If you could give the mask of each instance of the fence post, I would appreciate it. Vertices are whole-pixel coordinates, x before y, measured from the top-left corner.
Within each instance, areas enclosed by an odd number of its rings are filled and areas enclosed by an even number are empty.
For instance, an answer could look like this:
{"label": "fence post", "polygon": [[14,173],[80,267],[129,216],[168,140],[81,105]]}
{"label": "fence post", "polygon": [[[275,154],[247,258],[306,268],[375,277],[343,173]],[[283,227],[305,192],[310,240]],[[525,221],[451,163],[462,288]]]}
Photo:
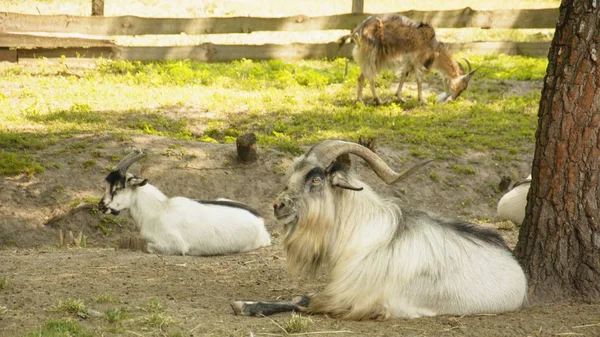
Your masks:
{"label": "fence post", "polygon": [[104,16],[104,0],[92,0],[92,16]]}
{"label": "fence post", "polygon": [[364,11],[364,0],[352,0],[352,11],[353,15],[355,13],[362,14]]}

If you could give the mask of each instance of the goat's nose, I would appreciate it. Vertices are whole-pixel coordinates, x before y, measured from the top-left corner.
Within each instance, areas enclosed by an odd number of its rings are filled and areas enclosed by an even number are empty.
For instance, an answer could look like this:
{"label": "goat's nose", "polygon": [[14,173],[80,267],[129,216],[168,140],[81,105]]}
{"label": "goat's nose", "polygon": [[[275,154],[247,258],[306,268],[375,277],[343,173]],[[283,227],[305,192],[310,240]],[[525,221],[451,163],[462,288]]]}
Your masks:
{"label": "goat's nose", "polygon": [[284,206],[284,204],[282,203],[274,202],[273,205],[273,209],[275,210]]}

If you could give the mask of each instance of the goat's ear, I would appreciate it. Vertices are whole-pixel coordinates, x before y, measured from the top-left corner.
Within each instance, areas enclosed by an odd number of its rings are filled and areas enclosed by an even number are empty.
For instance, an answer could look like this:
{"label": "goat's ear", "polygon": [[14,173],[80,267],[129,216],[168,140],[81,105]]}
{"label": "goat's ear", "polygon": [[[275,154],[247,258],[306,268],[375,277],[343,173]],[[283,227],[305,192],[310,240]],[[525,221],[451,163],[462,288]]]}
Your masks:
{"label": "goat's ear", "polygon": [[132,177],[127,180],[129,187],[135,188],[143,186],[147,184],[148,180],[149,179],[145,179],[137,177]]}
{"label": "goat's ear", "polygon": [[351,166],[351,162],[349,154],[346,153],[339,156],[325,169],[325,173],[328,174],[333,174],[337,172],[338,171],[345,171],[349,170]]}
{"label": "goat's ear", "polygon": [[332,175],[331,182],[332,182],[332,186],[355,191],[362,191],[364,187],[356,187],[350,184],[347,180],[345,175],[338,172],[334,172]]}

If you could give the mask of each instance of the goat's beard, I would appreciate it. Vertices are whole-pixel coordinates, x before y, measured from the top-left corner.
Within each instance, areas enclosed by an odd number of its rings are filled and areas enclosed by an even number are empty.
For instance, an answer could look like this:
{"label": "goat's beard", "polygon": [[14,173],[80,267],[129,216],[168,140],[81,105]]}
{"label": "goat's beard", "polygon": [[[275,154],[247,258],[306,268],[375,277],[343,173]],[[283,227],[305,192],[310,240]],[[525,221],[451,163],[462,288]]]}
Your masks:
{"label": "goat's beard", "polygon": [[286,232],[286,236],[284,240],[284,247],[287,255],[288,267],[291,273],[298,275],[305,275],[314,277],[321,267],[327,259],[329,235],[332,231],[335,216],[334,205],[325,198],[325,202],[322,198],[310,199],[302,202],[302,205],[298,205],[299,212],[295,215],[296,222],[292,225],[288,224],[286,227],[291,226]]}

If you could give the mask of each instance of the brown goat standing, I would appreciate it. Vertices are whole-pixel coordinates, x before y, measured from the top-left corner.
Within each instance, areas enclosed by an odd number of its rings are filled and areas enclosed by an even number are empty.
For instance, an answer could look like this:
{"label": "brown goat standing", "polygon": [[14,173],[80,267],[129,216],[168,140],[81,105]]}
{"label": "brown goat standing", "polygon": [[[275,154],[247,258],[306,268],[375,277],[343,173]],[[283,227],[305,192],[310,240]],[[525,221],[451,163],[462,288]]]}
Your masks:
{"label": "brown goat standing", "polygon": [[471,69],[470,63],[465,59],[469,68],[466,72],[463,67],[453,59],[450,50],[436,39],[434,28],[425,23],[417,22],[398,14],[387,14],[383,15],[373,15],[357,26],[351,34],[344,36],[339,40],[342,46],[349,38],[356,44],[353,51],[353,57],[360,67],[361,73],[358,79],[357,92],[357,101],[363,102],[362,92],[364,87],[365,77],[369,82],[376,104],[382,103],[375,90],[374,79],[384,68],[400,69],[401,74],[400,81],[396,95],[400,101],[404,101],[401,91],[406,78],[411,72],[415,72],[418,89],[418,98],[422,103],[426,102],[422,96],[422,80],[425,74],[432,68],[439,70],[445,78],[446,91],[438,97],[438,102],[448,102],[454,100],[466,89],[475,70]]}

